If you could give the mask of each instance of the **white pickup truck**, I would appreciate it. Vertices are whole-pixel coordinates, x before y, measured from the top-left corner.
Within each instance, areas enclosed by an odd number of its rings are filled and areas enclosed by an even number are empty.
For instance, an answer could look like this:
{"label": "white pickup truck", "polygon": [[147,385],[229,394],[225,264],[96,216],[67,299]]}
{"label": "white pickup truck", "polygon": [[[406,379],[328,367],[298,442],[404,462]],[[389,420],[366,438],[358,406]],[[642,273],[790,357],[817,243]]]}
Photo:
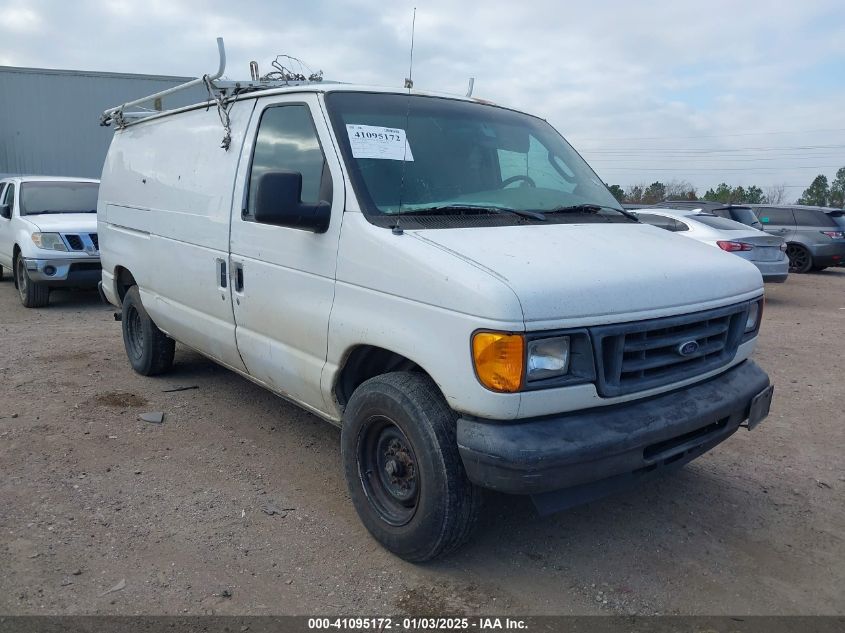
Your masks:
{"label": "white pickup truck", "polygon": [[98,208],[105,297],[122,311],[123,338],[131,366],[145,376],[171,369],[175,340],[341,427],[341,454],[352,501],[366,527],[386,548],[411,561],[426,560],[457,548],[471,533],[484,488],[532,496],[541,512],[555,511],[605,494],[688,462],[724,440],[744,424],[752,428],[767,415],[772,393],[767,375],[752,360],[764,305],[761,273],[748,261],[641,223],[624,211],[575,150],[544,119],[465,97],[308,82],[283,88],[251,90],[224,100],[132,120],[120,116],[103,172]]}
{"label": "white pickup truck", "polygon": [[61,287],[95,288],[101,279],[96,211],[98,188],[98,180],[74,178],[25,176],[0,179],[0,276],[4,267],[12,271],[14,282],[24,306],[31,309],[48,305],[50,289]]}

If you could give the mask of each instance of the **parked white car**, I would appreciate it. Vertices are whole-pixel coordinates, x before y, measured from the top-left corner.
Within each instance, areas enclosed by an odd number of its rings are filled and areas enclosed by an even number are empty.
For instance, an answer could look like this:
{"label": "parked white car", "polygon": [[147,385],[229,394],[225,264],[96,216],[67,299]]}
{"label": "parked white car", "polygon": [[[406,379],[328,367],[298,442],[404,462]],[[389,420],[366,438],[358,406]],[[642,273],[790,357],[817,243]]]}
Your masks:
{"label": "parked white car", "polygon": [[649,208],[635,213],[641,221],[718,248],[747,260],[757,266],[765,282],[781,283],[787,280],[789,269],[789,261],[786,255],[786,245],[783,239],[751,227],[745,224],[713,214],[703,212],[699,209],[691,210],[682,210],[655,208]]}
{"label": "parked white car", "polygon": [[639,223],[621,208],[598,177],[558,133],[541,118],[467,98],[336,84],[306,83],[242,93],[219,108],[204,104],[139,120],[108,111],[103,119],[118,124],[104,167],[98,207],[105,297],[120,309],[128,362],[142,375],[158,374],[172,368],[175,340],[341,427],[341,454],[352,501],[366,527],[386,548],[411,561],[423,561],[452,550],[469,537],[480,507],[480,488],[530,495],[544,513],[600,496],[697,457],[734,433],[742,422],[752,428],[767,415],[772,392],[767,375],[751,359],[760,325],[764,292],[759,271],[749,263]]}
{"label": "parked white car", "polygon": [[60,287],[95,288],[101,278],[96,211],[99,181],[90,179],[27,176],[0,179],[0,277],[4,268],[11,271],[23,305],[30,309],[48,305],[50,289]]}

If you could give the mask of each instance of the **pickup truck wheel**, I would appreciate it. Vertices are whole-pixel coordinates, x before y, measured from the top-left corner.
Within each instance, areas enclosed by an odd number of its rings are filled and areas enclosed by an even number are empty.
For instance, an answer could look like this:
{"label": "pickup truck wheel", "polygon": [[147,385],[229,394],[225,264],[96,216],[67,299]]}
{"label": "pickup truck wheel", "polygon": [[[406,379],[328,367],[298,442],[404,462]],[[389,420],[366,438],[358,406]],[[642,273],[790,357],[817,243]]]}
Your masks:
{"label": "pickup truck wheel", "polygon": [[124,343],[128,359],[132,367],[137,373],[147,376],[160,374],[170,369],[173,362],[175,351],[175,341],[164,334],[155,324],[149,316],[142,304],[139,291],[137,286],[133,286],[124,297],[122,307],[122,328]]}
{"label": "pickup truck wheel", "polygon": [[369,379],[355,390],[344,412],[341,437],[341,446],[346,479],[353,505],[367,529],[384,547],[404,559],[413,562],[422,562],[453,551],[468,539],[476,523],[481,505],[481,490],[468,480],[458,452],[455,431],[455,416],[432,380],[423,374],[396,371]]}
{"label": "pickup truck wheel", "polygon": [[800,274],[807,273],[813,268],[813,261],[810,252],[804,247],[797,244],[788,244],[786,254],[789,261],[789,272],[799,273]]}
{"label": "pickup truck wheel", "polygon": [[49,302],[49,295],[50,291],[49,287],[42,283],[33,282],[28,275],[23,257],[18,256],[14,262],[15,278],[16,284],[22,304],[28,308],[39,308],[47,306]]}

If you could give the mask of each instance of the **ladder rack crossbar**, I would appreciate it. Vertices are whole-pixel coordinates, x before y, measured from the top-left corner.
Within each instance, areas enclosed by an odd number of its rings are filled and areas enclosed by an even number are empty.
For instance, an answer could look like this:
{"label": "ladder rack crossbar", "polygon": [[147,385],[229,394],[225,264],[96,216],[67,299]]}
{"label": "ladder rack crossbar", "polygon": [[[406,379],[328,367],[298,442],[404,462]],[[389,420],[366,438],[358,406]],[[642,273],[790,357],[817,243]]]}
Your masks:
{"label": "ladder rack crossbar", "polygon": [[[122,119],[122,115],[126,108],[137,106],[175,93],[201,85],[205,85],[207,80],[212,81],[218,79],[223,75],[226,65],[226,56],[223,38],[218,36],[217,43],[219,58],[219,63],[217,71],[212,75],[207,75],[150,95],[108,109],[104,111],[100,118],[101,125],[106,126],[115,120],[119,124]],[[153,112],[149,115],[159,114],[159,112]]]}

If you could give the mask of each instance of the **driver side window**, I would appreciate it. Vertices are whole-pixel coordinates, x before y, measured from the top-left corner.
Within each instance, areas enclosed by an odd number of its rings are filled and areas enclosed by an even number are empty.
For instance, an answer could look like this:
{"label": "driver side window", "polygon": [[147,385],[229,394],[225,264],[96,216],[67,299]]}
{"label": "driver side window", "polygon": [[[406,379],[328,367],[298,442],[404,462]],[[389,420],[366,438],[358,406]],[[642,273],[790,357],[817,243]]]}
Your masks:
{"label": "driver side window", "polygon": [[256,193],[259,179],[265,173],[276,170],[288,170],[302,173],[302,183],[301,202],[315,204],[322,199],[331,200],[331,177],[317,135],[308,106],[300,104],[270,106],[264,111],[259,125],[250,174],[247,204],[244,216],[254,217]]}

